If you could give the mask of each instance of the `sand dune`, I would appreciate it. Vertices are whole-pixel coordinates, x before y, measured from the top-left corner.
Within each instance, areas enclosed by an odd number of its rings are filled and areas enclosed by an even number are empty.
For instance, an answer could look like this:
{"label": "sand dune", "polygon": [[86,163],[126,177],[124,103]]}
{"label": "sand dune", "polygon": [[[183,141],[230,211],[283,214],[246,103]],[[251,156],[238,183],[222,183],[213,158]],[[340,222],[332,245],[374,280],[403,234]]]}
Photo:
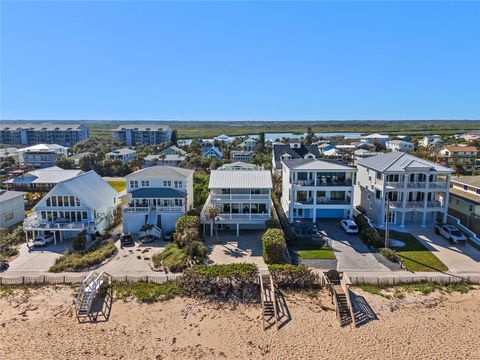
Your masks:
{"label": "sand dune", "polygon": [[109,322],[93,324],[78,324],[72,312],[73,290],[68,287],[49,287],[0,298],[0,354],[3,359],[250,359],[480,359],[478,340],[480,332],[480,289],[466,294],[453,294],[409,295],[403,300],[390,300],[356,291],[367,299],[379,319],[357,328],[339,328],[332,306],[325,292],[317,298],[286,296],[292,319],[280,330],[262,330],[259,306],[220,307],[189,299],[176,299],[162,303],[140,304],[135,301],[115,301]]}

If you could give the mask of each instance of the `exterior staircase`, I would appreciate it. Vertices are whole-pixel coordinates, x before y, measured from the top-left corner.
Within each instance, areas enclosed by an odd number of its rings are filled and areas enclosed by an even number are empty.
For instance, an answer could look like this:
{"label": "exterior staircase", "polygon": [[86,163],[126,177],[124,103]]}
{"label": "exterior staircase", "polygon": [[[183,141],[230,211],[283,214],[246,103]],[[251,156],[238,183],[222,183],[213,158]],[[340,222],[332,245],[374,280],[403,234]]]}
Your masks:
{"label": "exterior staircase", "polygon": [[262,308],[263,326],[264,330],[268,329],[275,324],[278,330],[278,318],[277,301],[275,289],[271,275],[267,273],[268,274],[261,274],[259,275],[261,291],[261,300]]}
{"label": "exterior staircase", "polygon": [[92,308],[97,300],[99,300],[100,295],[108,288],[111,288],[112,282],[112,278],[109,274],[102,272],[99,274],[95,272],[90,272],[92,273],[88,274],[82,283],[75,304],[77,319],[85,318],[86,317],[92,319]]}

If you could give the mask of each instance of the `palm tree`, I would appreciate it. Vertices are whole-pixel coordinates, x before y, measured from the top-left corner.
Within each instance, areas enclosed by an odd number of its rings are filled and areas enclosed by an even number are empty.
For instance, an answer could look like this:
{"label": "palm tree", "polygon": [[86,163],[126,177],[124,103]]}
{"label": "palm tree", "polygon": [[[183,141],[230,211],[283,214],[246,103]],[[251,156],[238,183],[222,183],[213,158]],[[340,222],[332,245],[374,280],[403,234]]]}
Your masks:
{"label": "palm tree", "polygon": [[282,184],[282,179],[281,174],[277,172],[273,172],[272,174],[272,178],[273,188],[274,192],[278,195],[280,192]]}
{"label": "palm tree", "polygon": [[218,209],[214,207],[208,207],[205,212],[205,215],[206,219],[211,221],[212,222],[211,227],[212,225],[215,230],[216,239],[218,242],[218,235],[217,230],[215,225],[215,221],[218,216]]}
{"label": "palm tree", "polygon": [[162,165],[165,165],[165,161],[166,155],[165,153],[161,153],[160,156],[161,162],[162,160]]}

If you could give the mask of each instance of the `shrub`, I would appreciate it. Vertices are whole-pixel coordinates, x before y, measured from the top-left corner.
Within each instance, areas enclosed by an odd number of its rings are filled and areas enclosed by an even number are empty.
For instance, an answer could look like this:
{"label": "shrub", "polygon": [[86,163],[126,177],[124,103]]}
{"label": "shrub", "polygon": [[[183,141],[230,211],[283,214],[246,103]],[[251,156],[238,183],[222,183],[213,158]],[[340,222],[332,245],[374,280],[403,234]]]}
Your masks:
{"label": "shrub", "polygon": [[69,251],[65,252],[61,257],[57,258],[54,265],[50,267],[49,272],[76,271],[82,271],[91,266],[96,265],[101,263],[109,257],[115,254],[117,250],[113,241],[109,241],[92,248],[88,252],[82,253],[77,253]]}
{"label": "shrub", "polygon": [[208,249],[206,245],[200,241],[193,241],[189,247],[188,248],[188,254],[192,259],[198,263],[205,261],[207,257],[208,253]]}
{"label": "shrub", "polygon": [[162,265],[172,272],[181,272],[189,266],[189,259],[186,248],[180,249],[177,244],[168,244],[162,252],[155,254],[152,258],[153,263],[156,268],[160,268]]}
{"label": "shrub", "polygon": [[278,264],[285,263],[286,243],[284,233],[281,229],[271,228],[267,229],[262,238],[263,251],[263,255],[264,261],[268,264]]}
{"label": "shrub", "polygon": [[360,238],[364,241],[366,245],[373,247],[379,248],[384,246],[384,242],[382,238],[378,232],[373,228],[370,227],[365,229],[360,232]]}
{"label": "shrub", "polygon": [[12,257],[18,255],[19,252],[17,248],[12,247],[8,247],[8,248],[3,249],[1,253],[4,256],[8,258],[8,257]]}
{"label": "shrub", "polygon": [[138,282],[132,283],[123,283],[114,285],[114,293],[117,298],[126,300],[133,297],[143,302],[163,301],[172,299],[180,294],[177,280],[173,280],[160,284],[154,284]]}
{"label": "shrub", "polygon": [[200,220],[198,216],[184,215],[179,218],[176,223],[176,231],[173,236],[175,241],[179,247],[183,247],[200,238]]}
{"label": "shrub", "polygon": [[72,245],[73,249],[77,251],[81,251],[85,250],[86,244],[86,231],[83,231],[73,240]]}
{"label": "shrub", "polygon": [[358,226],[360,231],[370,228],[370,226],[366,217],[362,214],[359,214],[354,216],[354,220],[357,225]]}
{"label": "shrub", "polygon": [[382,248],[380,251],[381,254],[387,259],[393,262],[399,263],[400,262],[400,258],[398,254],[397,254],[395,250],[387,248]]}
{"label": "shrub", "polygon": [[320,288],[320,277],[307,267],[303,266],[298,266],[287,264],[276,264],[274,265],[269,265],[269,270],[275,283],[280,289],[289,290],[312,290]]}
{"label": "shrub", "polygon": [[195,266],[186,270],[183,275],[179,280],[180,288],[183,294],[189,296],[206,298],[217,301],[226,301],[234,299],[238,301],[245,302],[258,301],[259,297],[258,270],[256,264],[239,263],[234,264],[204,266]]}

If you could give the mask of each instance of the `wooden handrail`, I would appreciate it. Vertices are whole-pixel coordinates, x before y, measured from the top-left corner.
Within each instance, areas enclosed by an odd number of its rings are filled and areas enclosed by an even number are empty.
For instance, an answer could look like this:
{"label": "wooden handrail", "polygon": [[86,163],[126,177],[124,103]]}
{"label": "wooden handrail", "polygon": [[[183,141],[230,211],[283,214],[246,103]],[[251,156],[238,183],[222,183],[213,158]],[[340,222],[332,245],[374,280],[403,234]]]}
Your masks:
{"label": "wooden handrail", "polygon": [[345,292],[347,303],[351,315],[352,321],[352,326],[355,327],[356,327],[356,322],[354,314],[353,307],[351,303],[350,295],[350,291],[349,289],[351,284],[347,284],[346,282],[342,280],[341,283],[343,288]]}
{"label": "wooden handrail", "polygon": [[275,319],[275,321],[277,329],[277,331],[279,327],[278,318],[278,313],[276,297],[275,288],[273,282],[272,276],[270,275],[269,274],[270,281],[271,293],[273,296],[273,300],[272,298],[273,303]]}

